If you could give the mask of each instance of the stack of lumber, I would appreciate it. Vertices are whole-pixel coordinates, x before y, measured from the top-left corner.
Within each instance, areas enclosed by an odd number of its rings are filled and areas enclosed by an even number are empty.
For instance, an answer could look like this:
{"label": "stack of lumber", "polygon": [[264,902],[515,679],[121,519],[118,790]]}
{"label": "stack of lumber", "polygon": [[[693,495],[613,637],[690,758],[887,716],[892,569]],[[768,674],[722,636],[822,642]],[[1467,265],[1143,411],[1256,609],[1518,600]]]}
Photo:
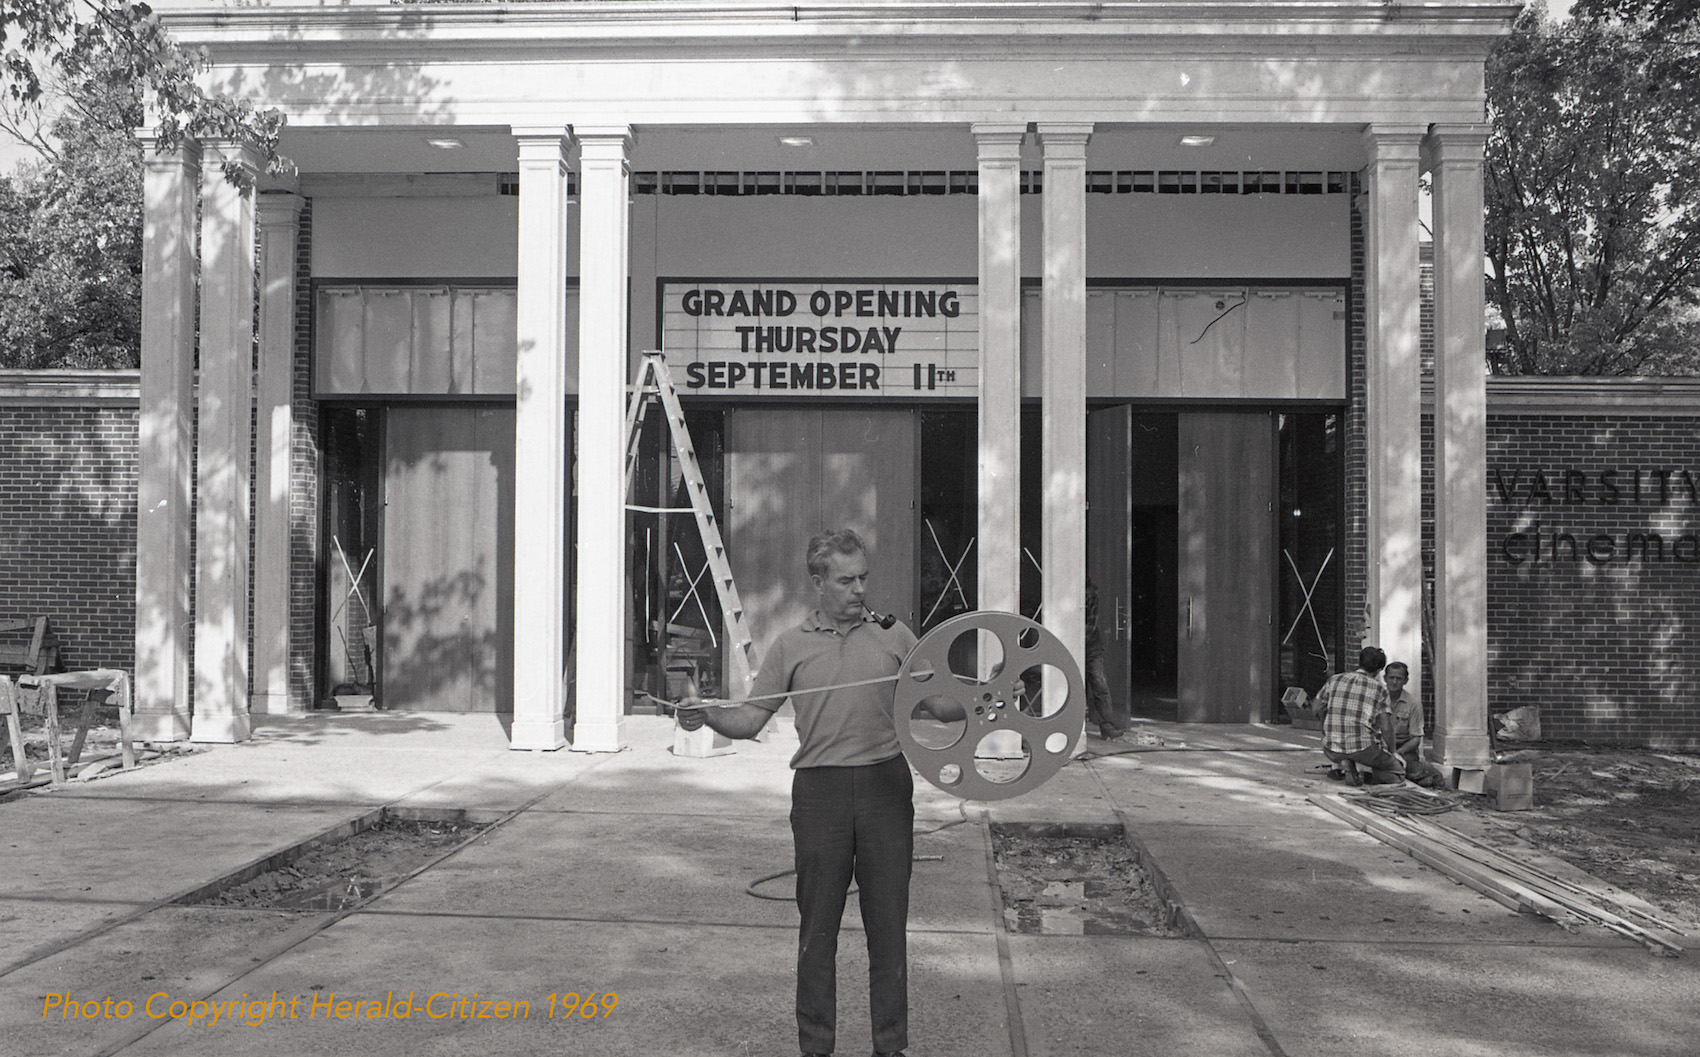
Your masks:
{"label": "stack of lumber", "polygon": [[1399,813],[1383,814],[1365,808],[1346,795],[1310,795],[1310,802],[1347,823],[1518,912],[1538,914],[1565,925],[1590,921],[1642,944],[1655,954],[1678,957],[1684,950],[1675,937],[1686,935],[1682,929],[1634,904],[1638,902],[1597,882],[1566,879],[1428,818]]}

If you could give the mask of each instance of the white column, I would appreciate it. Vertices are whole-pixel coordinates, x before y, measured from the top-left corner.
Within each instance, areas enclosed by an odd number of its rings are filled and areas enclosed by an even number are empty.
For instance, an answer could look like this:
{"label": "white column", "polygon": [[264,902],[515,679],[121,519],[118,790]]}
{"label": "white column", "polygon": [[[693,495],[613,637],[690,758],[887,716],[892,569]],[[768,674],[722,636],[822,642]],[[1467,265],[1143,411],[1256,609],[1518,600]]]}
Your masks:
{"label": "white column", "polygon": [[1043,532],[1042,543],[1044,623],[1082,664],[1084,660],[1085,527],[1086,481],[1085,409],[1086,369],[1085,344],[1085,182],[1086,148],[1092,125],[1071,123],[1039,123],[1036,128],[1043,148],[1042,439]]}
{"label": "white column", "polygon": [[578,751],[616,751],[624,746],[627,598],[624,545],[625,505],[623,472],[625,391],[630,381],[627,318],[629,270],[629,152],[634,140],[629,126],[577,128],[580,145],[580,319],[578,417],[576,719],[572,748]]}
{"label": "white column", "polygon": [[[197,551],[194,666],[195,694],[192,741],[231,742],[246,740],[250,731],[248,654],[251,432],[253,425],[255,234],[254,182],[258,172],[259,155],[251,146],[231,141],[207,141],[202,180],[200,353],[196,539]],[[234,168],[237,178],[226,175],[226,165]]]}
{"label": "white column", "polygon": [[978,438],[977,607],[1019,613],[1020,570],[1021,230],[1020,154],[1027,127],[1023,124],[974,124],[973,131],[978,149],[978,293],[980,340]]}
{"label": "white column", "polygon": [[291,470],[295,352],[296,252],[304,199],[293,192],[260,194],[258,206],[260,281],[259,357],[256,388],[254,551],[254,643],[253,712],[278,714],[290,711],[290,658]]}
{"label": "white column", "polygon": [[1432,174],[1435,288],[1435,454],[1436,538],[1435,748],[1445,767],[1482,768],[1489,764],[1487,659],[1486,420],[1484,323],[1483,158],[1486,129],[1479,125],[1435,125],[1429,141]]}
{"label": "white column", "polygon": [[1367,136],[1366,359],[1368,470],[1368,564],[1366,644],[1380,645],[1390,660],[1404,660],[1410,667],[1409,694],[1420,695],[1423,677],[1421,659],[1421,582],[1420,303],[1418,189],[1420,143],[1425,128],[1371,126]]}
{"label": "white column", "polygon": [[519,175],[517,291],[517,389],[515,455],[514,709],[510,748],[518,750],[556,750],[565,745],[565,620],[568,445],[566,399],[567,152],[571,136],[564,126],[513,129],[519,144]]}
{"label": "white column", "polygon": [[153,136],[144,134],[144,218],[138,443],[139,465],[135,634],[135,732],[141,740],[179,741],[189,737],[190,622],[191,604],[192,480],[196,261],[196,211],[201,149],[191,140],[162,155]]}

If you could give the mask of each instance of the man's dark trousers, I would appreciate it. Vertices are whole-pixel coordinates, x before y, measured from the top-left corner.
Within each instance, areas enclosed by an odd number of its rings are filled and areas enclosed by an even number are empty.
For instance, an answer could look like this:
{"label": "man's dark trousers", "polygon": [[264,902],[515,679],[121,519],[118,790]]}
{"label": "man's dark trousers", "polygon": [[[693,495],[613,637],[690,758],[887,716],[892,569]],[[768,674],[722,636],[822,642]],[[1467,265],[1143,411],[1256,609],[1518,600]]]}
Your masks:
{"label": "man's dark trousers", "polygon": [[906,760],[902,756],[868,766],[800,768],[794,772],[792,818],[800,925],[797,976],[797,1012],[800,1048],[805,1053],[831,1053],[835,1047],[837,943],[850,881],[855,877],[867,940],[870,970],[869,990],[874,1050],[895,1053],[907,1047],[907,979],[906,928],[913,845],[913,782]]}

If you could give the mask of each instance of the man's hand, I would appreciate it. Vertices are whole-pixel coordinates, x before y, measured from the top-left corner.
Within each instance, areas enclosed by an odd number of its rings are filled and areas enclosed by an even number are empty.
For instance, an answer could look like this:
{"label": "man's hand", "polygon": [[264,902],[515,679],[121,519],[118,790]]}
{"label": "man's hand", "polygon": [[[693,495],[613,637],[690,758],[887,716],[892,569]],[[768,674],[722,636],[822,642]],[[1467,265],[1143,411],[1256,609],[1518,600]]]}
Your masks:
{"label": "man's hand", "polygon": [[675,705],[675,717],[680,727],[687,731],[697,730],[705,724],[721,735],[736,739],[753,739],[771,717],[772,713],[749,703],[731,705],[723,704],[706,704],[692,694],[680,699]]}
{"label": "man's hand", "polygon": [[679,726],[686,731],[694,731],[700,729],[706,722],[705,711],[696,698],[687,698],[680,701],[676,706],[675,716]]}

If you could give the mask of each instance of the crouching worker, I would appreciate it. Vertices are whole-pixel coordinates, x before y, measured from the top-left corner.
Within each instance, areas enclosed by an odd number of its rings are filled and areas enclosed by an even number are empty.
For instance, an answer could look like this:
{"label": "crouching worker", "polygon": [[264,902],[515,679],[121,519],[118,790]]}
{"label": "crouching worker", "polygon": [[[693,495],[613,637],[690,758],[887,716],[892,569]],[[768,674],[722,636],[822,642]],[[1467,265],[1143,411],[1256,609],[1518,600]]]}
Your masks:
{"label": "crouching worker", "polygon": [[1444,788],[1446,784],[1444,773],[1421,755],[1422,743],[1425,731],[1422,706],[1416,695],[1406,693],[1409,676],[1409,666],[1403,661],[1392,661],[1385,666],[1383,678],[1389,697],[1389,747],[1401,757],[1404,763],[1406,778],[1427,788]]}
{"label": "crouching worker", "polygon": [[728,738],[753,738],[788,696],[794,704],[800,747],[790,763],[794,771],[791,815],[800,924],[796,982],[796,1017],[802,1054],[832,1054],[836,1043],[836,952],[843,911],[852,877],[857,882],[868,951],[873,1050],[881,1057],[899,1057],[909,1042],[906,937],[913,843],[913,782],[897,738],[893,713],[895,678],[917,638],[901,622],[887,629],[867,618],[863,603],[870,568],[865,546],[856,533],[846,529],[813,537],[805,560],[818,607],[797,626],[784,631],[770,646],[754,683],[750,702],[699,710],[693,701],[681,702],[680,722],[690,730],[705,723]]}
{"label": "crouching worker", "polygon": [[1329,777],[1362,783],[1353,764],[1361,764],[1372,769],[1374,782],[1387,784],[1400,783],[1404,780],[1404,763],[1401,757],[1386,748],[1378,730],[1377,715],[1389,711],[1389,693],[1378,676],[1387,661],[1384,651],[1374,646],[1365,646],[1360,652],[1357,670],[1331,676],[1317,694],[1316,709],[1323,714],[1323,753],[1335,766]]}

